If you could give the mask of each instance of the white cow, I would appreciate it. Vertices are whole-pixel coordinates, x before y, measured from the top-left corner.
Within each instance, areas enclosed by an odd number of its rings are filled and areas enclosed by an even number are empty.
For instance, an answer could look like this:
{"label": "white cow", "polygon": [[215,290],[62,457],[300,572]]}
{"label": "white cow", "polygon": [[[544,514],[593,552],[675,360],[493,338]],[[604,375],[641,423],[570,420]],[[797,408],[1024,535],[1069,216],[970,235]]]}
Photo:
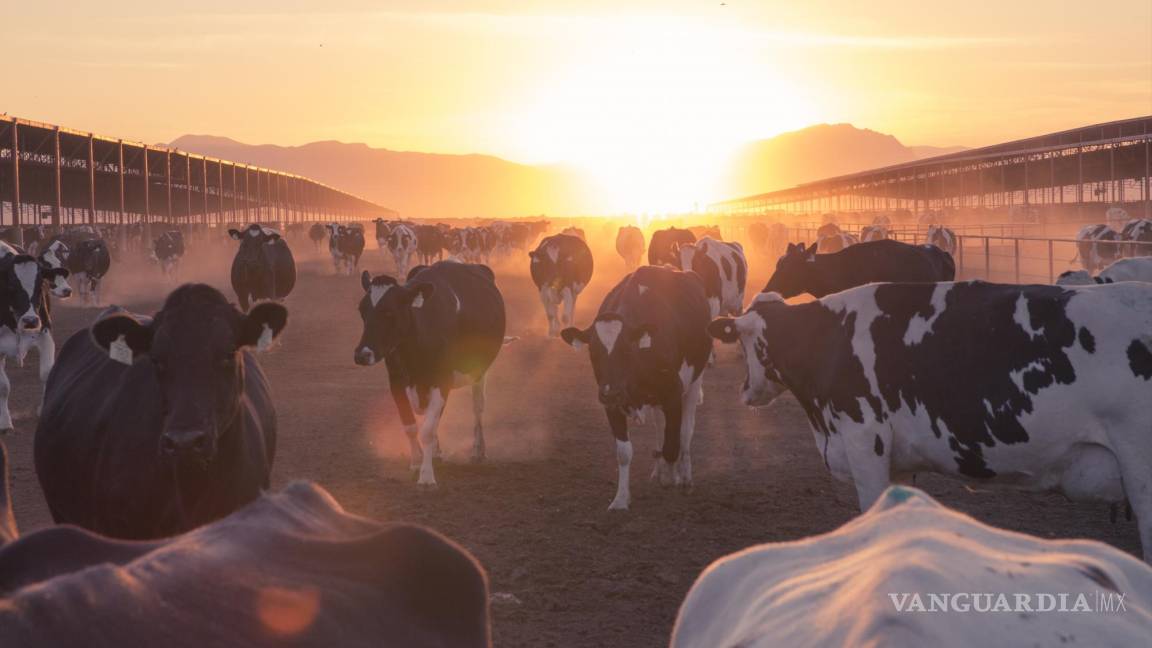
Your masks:
{"label": "white cow", "polygon": [[1152,636],[1152,568],[1103,543],[1075,540],[1048,540],[993,528],[961,513],[947,509],[916,488],[890,487],[870,510],[831,533],[792,542],[759,545],[720,559],[707,568],[688,592],[677,617],[671,643],[672,648],[872,646],[962,647],[1086,645],[1103,646],[1146,646]]}
{"label": "white cow", "polygon": [[743,308],[748,266],[742,247],[739,243],[719,241],[705,236],[691,245],[683,245],[679,249],[681,267],[682,271],[694,271],[702,277],[713,318],[721,314],[739,314]]}
{"label": "white cow", "polygon": [[808,413],[818,450],[835,477],[855,484],[861,510],[867,509],[890,483],[918,472],[935,472],[985,483],[1062,493],[1072,500],[1114,502],[1128,500],[1136,517],[1146,560],[1152,558],[1152,284],[1133,282],[1076,287],[947,282],[871,284],[835,293],[808,304],[788,305],[775,293],[761,293],[739,319],[719,318],[709,326],[710,334],[724,342],[743,342],[748,372],[741,400],[749,406],[764,406],[789,389]]}
{"label": "white cow", "polygon": [[1131,281],[1152,282],[1152,256],[1144,256],[1119,259],[1101,271],[1095,278],[1087,271],[1067,271],[1061,274],[1057,280],[1056,285],[1068,286],[1113,283],[1124,281]]}

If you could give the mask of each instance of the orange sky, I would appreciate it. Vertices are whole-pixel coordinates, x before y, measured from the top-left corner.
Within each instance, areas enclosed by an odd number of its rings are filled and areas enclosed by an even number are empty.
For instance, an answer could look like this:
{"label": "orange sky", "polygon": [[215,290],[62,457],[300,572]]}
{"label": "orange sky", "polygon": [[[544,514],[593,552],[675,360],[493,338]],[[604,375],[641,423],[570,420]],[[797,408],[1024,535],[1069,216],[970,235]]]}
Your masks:
{"label": "orange sky", "polygon": [[606,178],[639,166],[655,169],[646,180],[656,189],[673,179],[699,176],[738,143],[821,122],[846,122],[894,134],[907,144],[978,145],[1094,122],[1152,113],[1152,2],[1137,0],[932,3],[921,0],[717,2],[564,0],[557,2],[328,0],[324,2],[202,0],[179,10],[154,2],[27,2],[4,10],[0,39],[8,53],[0,93],[0,111],[152,142],[168,141],[187,132],[224,135],[252,143],[293,144],[332,138],[403,150],[490,153],[525,162],[565,161],[593,169]]}

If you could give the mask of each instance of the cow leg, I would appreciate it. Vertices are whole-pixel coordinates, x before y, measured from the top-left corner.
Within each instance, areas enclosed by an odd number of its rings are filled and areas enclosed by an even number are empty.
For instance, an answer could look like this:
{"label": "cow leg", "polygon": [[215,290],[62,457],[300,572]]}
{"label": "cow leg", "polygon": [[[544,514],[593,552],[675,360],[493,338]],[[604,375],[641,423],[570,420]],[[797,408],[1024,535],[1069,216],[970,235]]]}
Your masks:
{"label": "cow leg", "polygon": [[37,344],[39,359],[39,375],[41,383],[41,400],[37,407],[37,416],[39,416],[42,410],[47,381],[55,361],[56,349],[53,337],[49,329],[44,329],[39,334],[37,340]]}
{"label": "cow leg", "polygon": [[6,357],[0,355],[0,433],[8,432],[14,429],[9,409],[9,397],[11,388],[11,384],[6,372]]}
{"label": "cow leg", "polygon": [[668,486],[679,483],[679,475],[674,469],[674,465],[678,463],[681,455],[680,443],[682,431],[681,424],[683,420],[683,397],[678,393],[673,396],[666,397],[661,406],[664,416],[664,435],[663,446],[657,457],[650,480],[657,481],[663,486]]}
{"label": "cow leg", "polygon": [[472,462],[477,463],[482,462],[486,457],[484,436],[483,432],[482,417],[485,407],[486,393],[486,376],[482,375],[472,386],[472,390],[473,408],[475,420],[474,429],[474,443],[472,457]]}
{"label": "cow leg", "polygon": [[893,450],[893,428],[889,425],[880,424],[857,427],[849,426],[843,429],[842,435],[850,473],[858,495],[860,510],[867,511],[891,483],[891,454]]}
{"label": "cow leg", "polygon": [[1144,414],[1128,428],[1134,435],[1131,443],[1116,443],[1115,454],[1119,467],[1124,493],[1136,518],[1145,562],[1152,563],[1152,473],[1149,469],[1152,464],[1152,449],[1145,443],[1136,443],[1147,437],[1135,438],[1136,431],[1146,431],[1152,429],[1152,414]]}
{"label": "cow leg", "polygon": [[430,390],[429,398],[424,420],[421,425],[419,438],[423,455],[418,481],[418,485],[436,486],[435,478],[432,460],[438,449],[437,431],[439,422],[446,404],[447,394],[447,389],[442,387],[435,387]]}
{"label": "cow leg", "polygon": [[392,383],[390,387],[392,395],[402,422],[406,436],[410,444],[410,471],[418,470],[421,464],[423,454],[418,439],[416,420],[406,387],[399,383]]}
{"label": "cow leg", "polygon": [[92,281],[91,291],[93,296],[93,305],[99,306],[101,302],[100,293],[100,288],[101,280],[98,278],[94,278]]}
{"label": "cow leg", "polygon": [[686,488],[691,486],[693,482],[690,449],[692,438],[694,433],[695,419],[697,406],[702,400],[702,383],[703,373],[689,387],[684,393],[682,399],[682,412],[680,428],[680,456],[674,467],[674,478],[677,484]]}
{"label": "cow leg", "polygon": [[630,503],[630,465],[633,455],[633,446],[628,436],[627,419],[622,411],[613,409],[605,409],[612,433],[615,439],[618,470],[618,481],[616,494],[608,510],[628,510]]}
{"label": "cow leg", "polygon": [[559,325],[557,315],[557,301],[555,291],[549,287],[541,288],[540,296],[548,319],[549,328],[548,333],[549,337],[556,337],[559,333]]}
{"label": "cow leg", "polygon": [[574,320],[574,311],[576,296],[572,286],[566,286],[561,293],[561,298],[563,306],[563,311],[561,315],[561,324],[565,326],[570,326]]}

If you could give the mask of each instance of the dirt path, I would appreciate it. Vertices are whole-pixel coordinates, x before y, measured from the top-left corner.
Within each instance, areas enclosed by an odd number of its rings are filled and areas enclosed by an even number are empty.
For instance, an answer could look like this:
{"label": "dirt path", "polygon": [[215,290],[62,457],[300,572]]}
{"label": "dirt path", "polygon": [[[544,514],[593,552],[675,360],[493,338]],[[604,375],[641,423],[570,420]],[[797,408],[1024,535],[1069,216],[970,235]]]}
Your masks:
{"label": "dirt path", "polygon": [[[469,390],[454,391],[440,429],[447,460],[436,472],[441,488],[429,494],[416,489],[404,456],[407,446],[386,387],[386,369],[355,367],[351,357],[361,329],[355,306],[362,293],[358,278],[331,276],[331,268],[302,244],[295,244],[303,273],[287,304],[292,314],[281,347],[262,357],[277,398],[280,432],[274,475],[276,488],[294,479],[313,479],[329,489],[346,509],[371,517],[428,524],[473,550],[489,572],[493,592],[513,593],[521,602],[494,606],[494,636],[497,646],[665,646],[681,599],[701,569],[716,558],[756,543],[796,539],[834,529],[856,514],[855,490],[828,477],[801,409],[790,398],[754,412],[738,404],[737,392],[744,373],[733,348],[721,349],[716,367],[708,370],[693,448],[696,488],[688,495],[647,482],[651,451],[660,445],[660,434],[653,426],[637,429],[632,511],[608,513],[616,476],[613,444],[599,405],[587,356],[541,334],[547,327],[536,293],[520,258],[495,268],[509,310],[509,333],[522,338],[504,349],[490,373],[486,422],[489,462],[475,467],[466,463],[472,440]],[[973,492],[951,481],[928,477],[917,483],[944,502],[992,524],[1045,537],[1088,537],[1137,553],[1139,544],[1134,522],[1109,523],[1107,506],[1073,505],[1056,496],[1001,492]],[[5,438],[12,457],[16,515],[24,532],[50,523],[32,467],[31,446],[39,392],[33,357],[24,368],[10,367],[16,432]],[[167,290],[151,267],[128,271],[120,267],[108,278],[110,296],[134,309],[153,312]],[[596,276],[578,304],[577,322],[585,326],[605,293],[624,273],[608,242],[597,254]],[[187,269],[183,278],[209,281],[224,290],[231,246],[224,243],[199,270]],[[97,309],[68,305],[56,309],[57,343],[91,320]],[[378,251],[369,250],[362,265],[376,273],[386,266]],[[769,267],[755,261],[749,288],[763,286]]]}

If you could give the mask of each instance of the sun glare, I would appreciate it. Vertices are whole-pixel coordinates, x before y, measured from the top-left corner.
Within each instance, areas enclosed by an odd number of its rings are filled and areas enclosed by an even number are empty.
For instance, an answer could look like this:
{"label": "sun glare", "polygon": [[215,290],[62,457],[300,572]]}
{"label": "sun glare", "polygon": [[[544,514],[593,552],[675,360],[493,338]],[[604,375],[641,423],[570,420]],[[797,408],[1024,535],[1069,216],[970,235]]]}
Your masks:
{"label": "sun glare", "polygon": [[650,20],[616,22],[610,30],[598,29],[593,42],[575,52],[567,67],[538,88],[516,126],[524,148],[537,158],[571,162],[584,171],[609,212],[658,213],[689,210],[715,198],[727,159],[742,143],[808,124],[814,115],[802,90],[782,74],[752,33],[721,26]]}

